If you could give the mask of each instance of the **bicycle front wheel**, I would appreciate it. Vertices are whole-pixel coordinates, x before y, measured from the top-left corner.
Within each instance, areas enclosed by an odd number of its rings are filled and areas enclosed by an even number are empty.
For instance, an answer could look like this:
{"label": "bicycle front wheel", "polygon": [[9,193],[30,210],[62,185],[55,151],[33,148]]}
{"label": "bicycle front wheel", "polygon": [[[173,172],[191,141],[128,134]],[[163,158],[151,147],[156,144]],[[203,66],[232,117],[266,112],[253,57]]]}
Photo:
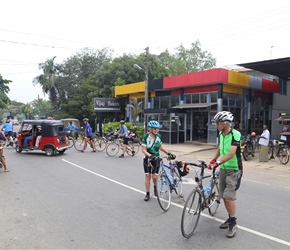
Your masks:
{"label": "bicycle front wheel", "polygon": [[196,188],[191,191],[191,192],[186,201],[183,209],[181,221],[181,229],[182,235],[186,238],[190,238],[193,234],[197,226],[202,208],[202,204],[201,200],[202,200],[201,196],[198,192]]}
{"label": "bicycle front wheel", "polygon": [[289,161],[288,147],[281,147],[280,149],[279,147],[278,155],[277,153],[280,163],[284,165],[288,163]]}
{"label": "bicycle front wheel", "polygon": [[108,144],[106,148],[106,152],[108,156],[112,157],[118,154],[120,147],[118,143],[116,142],[112,142]]}
{"label": "bicycle front wheel", "polygon": [[158,202],[162,210],[166,211],[164,212],[168,211],[169,208],[171,203],[171,191],[169,185],[169,181],[166,176],[166,172],[161,170],[158,176],[156,185],[157,197]]}
{"label": "bicycle front wheel", "polygon": [[76,150],[81,151],[83,149],[84,143],[84,139],[79,139],[74,142],[74,146]]}
{"label": "bicycle front wheel", "polygon": [[214,216],[216,213],[220,203],[219,188],[218,183],[219,182],[215,181],[211,183],[211,189],[210,194],[208,198],[209,207],[208,208],[209,214],[212,216]]}
{"label": "bicycle front wheel", "polygon": [[96,150],[100,152],[104,151],[106,149],[107,145],[106,139],[102,138],[96,138],[95,141],[94,140]]}

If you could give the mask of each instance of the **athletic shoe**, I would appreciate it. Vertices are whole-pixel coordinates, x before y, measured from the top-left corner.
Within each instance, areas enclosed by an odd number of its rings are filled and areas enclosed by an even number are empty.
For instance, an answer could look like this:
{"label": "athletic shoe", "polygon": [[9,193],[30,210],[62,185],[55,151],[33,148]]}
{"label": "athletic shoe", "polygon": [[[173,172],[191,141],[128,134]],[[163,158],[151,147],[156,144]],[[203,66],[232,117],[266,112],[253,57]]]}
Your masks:
{"label": "athletic shoe", "polygon": [[148,193],[146,193],[146,197],[145,195],[144,201],[149,201],[150,197],[150,194]]}
{"label": "athletic shoe", "polygon": [[135,151],[132,151],[132,158],[135,154]]}
{"label": "athletic shoe", "polygon": [[228,238],[231,238],[235,236],[237,228],[237,226],[238,225],[234,224],[229,223],[228,226],[228,228],[229,226],[228,231],[226,235]]}
{"label": "athletic shoe", "polygon": [[229,225],[229,220],[228,218],[225,222],[220,225],[220,228],[223,229],[227,229]]}
{"label": "athletic shoe", "polygon": [[120,158],[124,158],[124,154],[122,154],[118,157]]}

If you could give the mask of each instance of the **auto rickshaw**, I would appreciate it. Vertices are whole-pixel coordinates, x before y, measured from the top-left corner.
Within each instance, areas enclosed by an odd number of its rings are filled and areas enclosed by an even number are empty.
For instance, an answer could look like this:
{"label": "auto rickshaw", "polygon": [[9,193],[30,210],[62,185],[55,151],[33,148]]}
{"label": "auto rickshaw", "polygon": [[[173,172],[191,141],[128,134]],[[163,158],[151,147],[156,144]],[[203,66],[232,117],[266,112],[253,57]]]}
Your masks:
{"label": "auto rickshaw", "polygon": [[[68,147],[68,141],[65,135],[64,127],[64,123],[60,120],[23,120],[17,135],[18,144],[16,147],[16,152],[20,153],[23,151],[38,151],[36,150],[44,151],[47,156],[52,156],[58,153],[63,154]],[[40,139],[38,147],[34,146],[37,141],[37,138]],[[24,149],[25,144],[27,141],[27,145]]]}
{"label": "auto rickshaw", "polygon": [[[64,129],[66,134],[69,135],[69,134],[75,139],[77,139],[79,134],[81,130],[81,128],[79,120],[74,118],[67,118],[65,119],[61,119],[61,120],[64,124]],[[74,131],[70,131],[69,127],[70,123],[71,121],[72,123],[75,127]]]}

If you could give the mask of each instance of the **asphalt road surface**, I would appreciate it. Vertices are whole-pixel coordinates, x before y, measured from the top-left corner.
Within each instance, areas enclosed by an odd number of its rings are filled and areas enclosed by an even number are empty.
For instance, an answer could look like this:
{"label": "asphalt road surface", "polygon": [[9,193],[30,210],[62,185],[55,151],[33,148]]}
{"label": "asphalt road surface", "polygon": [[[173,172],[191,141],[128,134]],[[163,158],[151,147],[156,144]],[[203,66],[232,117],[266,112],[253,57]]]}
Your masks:
{"label": "asphalt road surface", "polygon": [[[189,239],[183,238],[180,227],[183,202],[174,194],[169,212],[162,212],[154,195],[148,203],[143,201],[145,193],[141,151],[134,157],[127,156],[122,159],[107,156],[105,152],[92,153],[89,149],[84,153],[77,152],[74,148],[68,150],[62,155],[49,157],[40,152],[28,153],[17,153],[11,148],[4,148],[10,172],[5,174],[0,168],[1,198],[0,215],[0,249],[184,249],[290,249],[290,218],[289,214],[290,202],[290,175],[288,171],[290,165],[283,166],[279,169],[265,167],[254,160],[246,163],[242,185],[238,193],[237,205],[238,229],[236,236],[230,240],[225,236],[226,230],[219,229],[219,225],[227,218],[226,211],[222,203],[214,219],[204,210],[194,235]],[[183,186],[185,198],[189,193],[192,187],[195,170],[191,169],[189,175],[185,177]],[[188,158],[192,161],[199,159],[210,160],[213,154],[213,150],[196,153]]]}

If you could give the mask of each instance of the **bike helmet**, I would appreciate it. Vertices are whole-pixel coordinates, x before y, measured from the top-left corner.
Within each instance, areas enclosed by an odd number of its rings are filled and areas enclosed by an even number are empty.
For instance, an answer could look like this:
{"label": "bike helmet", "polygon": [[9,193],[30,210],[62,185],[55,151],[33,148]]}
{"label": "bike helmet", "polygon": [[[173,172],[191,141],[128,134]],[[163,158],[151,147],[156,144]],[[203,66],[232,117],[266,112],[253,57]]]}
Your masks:
{"label": "bike helmet", "polygon": [[153,128],[160,128],[160,126],[159,122],[158,122],[154,120],[153,120],[148,123],[148,127]]}
{"label": "bike helmet", "polygon": [[251,134],[251,137],[255,137],[256,135],[255,131],[254,133],[253,131]]}
{"label": "bike helmet", "polygon": [[222,122],[227,121],[232,122],[234,118],[232,113],[227,111],[220,111],[222,112],[218,112],[214,117],[213,120],[216,122]]}
{"label": "bike helmet", "polygon": [[125,123],[123,119],[122,121],[121,119],[120,124],[124,124]]}
{"label": "bike helmet", "polygon": [[89,121],[89,119],[88,118],[84,118],[83,121]]}

